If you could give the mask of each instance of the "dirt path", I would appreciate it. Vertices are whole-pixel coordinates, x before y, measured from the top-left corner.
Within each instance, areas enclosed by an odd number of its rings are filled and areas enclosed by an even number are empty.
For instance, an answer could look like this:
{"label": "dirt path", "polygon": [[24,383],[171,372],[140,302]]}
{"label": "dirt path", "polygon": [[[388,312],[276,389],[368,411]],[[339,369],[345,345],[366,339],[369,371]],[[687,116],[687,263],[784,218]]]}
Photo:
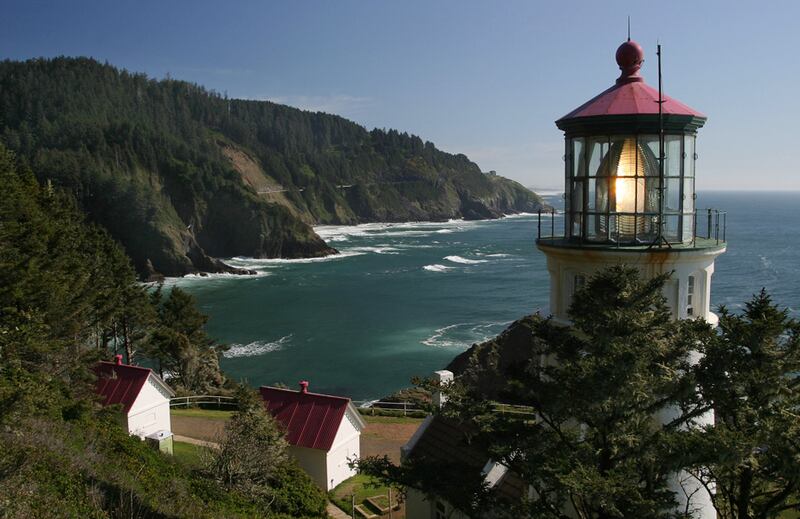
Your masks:
{"label": "dirt path", "polygon": [[369,421],[361,436],[361,457],[378,455],[379,456],[386,455],[395,463],[400,463],[400,449],[410,438],[417,429],[422,420],[404,423],[390,423],[373,422]]}
{"label": "dirt path", "polygon": [[218,449],[220,447],[218,443],[208,441],[200,440],[195,438],[174,434],[173,437],[174,441],[192,444],[210,448],[214,449]]}
{"label": "dirt path", "polygon": [[328,501],[327,506],[327,513],[330,518],[335,519],[351,519],[351,516],[347,514],[342,510],[334,504]]}
{"label": "dirt path", "polygon": [[208,442],[217,442],[223,437],[225,421],[221,420],[215,420],[199,417],[180,416],[173,414],[171,417],[171,425],[173,434]]}

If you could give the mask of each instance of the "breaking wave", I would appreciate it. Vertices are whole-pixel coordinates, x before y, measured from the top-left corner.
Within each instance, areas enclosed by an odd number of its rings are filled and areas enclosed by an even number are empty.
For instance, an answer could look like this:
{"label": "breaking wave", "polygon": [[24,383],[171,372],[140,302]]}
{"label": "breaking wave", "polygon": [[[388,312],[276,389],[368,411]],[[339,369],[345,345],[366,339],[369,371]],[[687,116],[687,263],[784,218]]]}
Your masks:
{"label": "breaking wave", "polygon": [[444,348],[451,347],[468,348],[471,344],[483,342],[493,337],[497,336],[508,323],[506,322],[485,322],[483,323],[457,323],[436,329],[432,335],[420,342],[424,345],[434,347],[440,347]]}
{"label": "breaking wave", "polygon": [[462,219],[452,219],[445,222],[415,222],[393,223],[371,223],[355,225],[327,225],[314,227],[314,231],[324,240],[330,242],[343,242],[352,238],[376,236],[393,236],[424,237],[435,233],[446,234],[468,229],[477,225],[478,221],[466,221]]}
{"label": "breaking wave", "polygon": [[[177,285],[183,285],[216,280],[244,280],[263,277],[271,275],[271,272],[261,271],[257,271],[253,274],[214,273],[194,274],[189,274],[182,277],[168,277],[164,278],[164,285],[168,286]],[[230,263],[230,265],[241,269],[243,266]]]}
{"label": "breaking wave", "polygon": [[229,349],[222,354],[226,358],[231,358],[257,356],[276,351],[282,350],[286,344],[290,342],[292,334],[280,338],[276,341],[270,342],[254,341],[247,344],[231,344]]}
{"label": "breaking wave", "polygon": [[249,268],[253,269],[290,264],[297,264],[314,263],[339,260],[364,254],[365,252],[354,250],[350,250],[322,257],[289,259],[285,258],[263,258],[235,257],[225,260],[230,265],[242,268]]}
{"label": "breaking wave", "polygon": [[464,258],[460,256],[454,255],[446,256],[444,259],[454,263],[463,264],[475,264],[484,263],[488,260],[476,260]]}
{"label": "breaking wave", "polygon": [[445,272],[452,269],[454,267],[449,267],[444,265],[438,264],[432,264],[430,265],[425,265],[423,268],[424,270],[434,272]]}

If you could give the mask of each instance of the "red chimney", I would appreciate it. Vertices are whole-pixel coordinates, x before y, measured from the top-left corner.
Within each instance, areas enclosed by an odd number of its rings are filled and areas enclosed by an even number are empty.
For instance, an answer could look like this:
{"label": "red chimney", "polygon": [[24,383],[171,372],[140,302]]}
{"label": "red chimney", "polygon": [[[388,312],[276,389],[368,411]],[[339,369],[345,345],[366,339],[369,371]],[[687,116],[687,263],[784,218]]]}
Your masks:
{"label": "red chimney", "polygon": [[309,382],[304,380],[299,382],[300,390],[301,393],[307,393],[308,391]]}
{"label": "red chimney", "polygon": [[115,354],[116,365],[122,365],[122,361],[123,357],[121,354],[117,354],[116,356]]}

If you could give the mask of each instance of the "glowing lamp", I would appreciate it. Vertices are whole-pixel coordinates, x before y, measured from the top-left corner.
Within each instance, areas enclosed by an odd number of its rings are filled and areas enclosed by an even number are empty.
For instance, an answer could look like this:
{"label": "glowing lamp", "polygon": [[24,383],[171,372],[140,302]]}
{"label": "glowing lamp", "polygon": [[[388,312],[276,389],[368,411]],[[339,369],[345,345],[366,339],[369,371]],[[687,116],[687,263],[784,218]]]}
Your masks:
{"label": "glowing lamp", "polygon": [[[637,226],[636,213],[644,213],[645,203],[645,158],[643,153],[638,149],[634,138],[625,138],[622,144],[617,165],[613,172],[613,190],[612,197],[614,206],[612,211],[618,214],[618,233],[626,236],[634,233]],[[642,231],[644,220],[642,220],[638,230]]]}

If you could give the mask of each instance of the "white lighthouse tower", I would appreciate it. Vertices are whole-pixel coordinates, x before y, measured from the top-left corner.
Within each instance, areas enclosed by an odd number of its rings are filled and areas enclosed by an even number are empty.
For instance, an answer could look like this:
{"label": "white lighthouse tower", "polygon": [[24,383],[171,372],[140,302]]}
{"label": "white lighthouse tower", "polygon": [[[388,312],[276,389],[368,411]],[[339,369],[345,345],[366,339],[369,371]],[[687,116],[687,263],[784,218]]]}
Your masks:
{"label": "white lighthouse tower", "polygon": [[[556,124],[565,134],[565,220],[563,236],[539,236],[537,246],[546,255],[550,281],[550,310],[557,321],[568,324],[567,311],[575,291],[593,272],[609,266],[623,264],[637,267],[645,278],[673,272],[663,289],[674,319],[703,319],[715,326],[718,319],[710,310],[710,289],[715,259],[725,251],[725,214],[718,211],[698,210],[695,206],[695,186],[696,134],[706,121],[704,115],[681,103],[662,94],[661,89],[648,86],[638,72],[645,58],[641,45],[629,40],[617,48],[616,59],[622,73],[613,86],[558,120]],[[706,492],[695,492],[690,506],[704,519],[716,517]],[[700,488],[685,474],[675,476],[674,485],[678,498]]]}

